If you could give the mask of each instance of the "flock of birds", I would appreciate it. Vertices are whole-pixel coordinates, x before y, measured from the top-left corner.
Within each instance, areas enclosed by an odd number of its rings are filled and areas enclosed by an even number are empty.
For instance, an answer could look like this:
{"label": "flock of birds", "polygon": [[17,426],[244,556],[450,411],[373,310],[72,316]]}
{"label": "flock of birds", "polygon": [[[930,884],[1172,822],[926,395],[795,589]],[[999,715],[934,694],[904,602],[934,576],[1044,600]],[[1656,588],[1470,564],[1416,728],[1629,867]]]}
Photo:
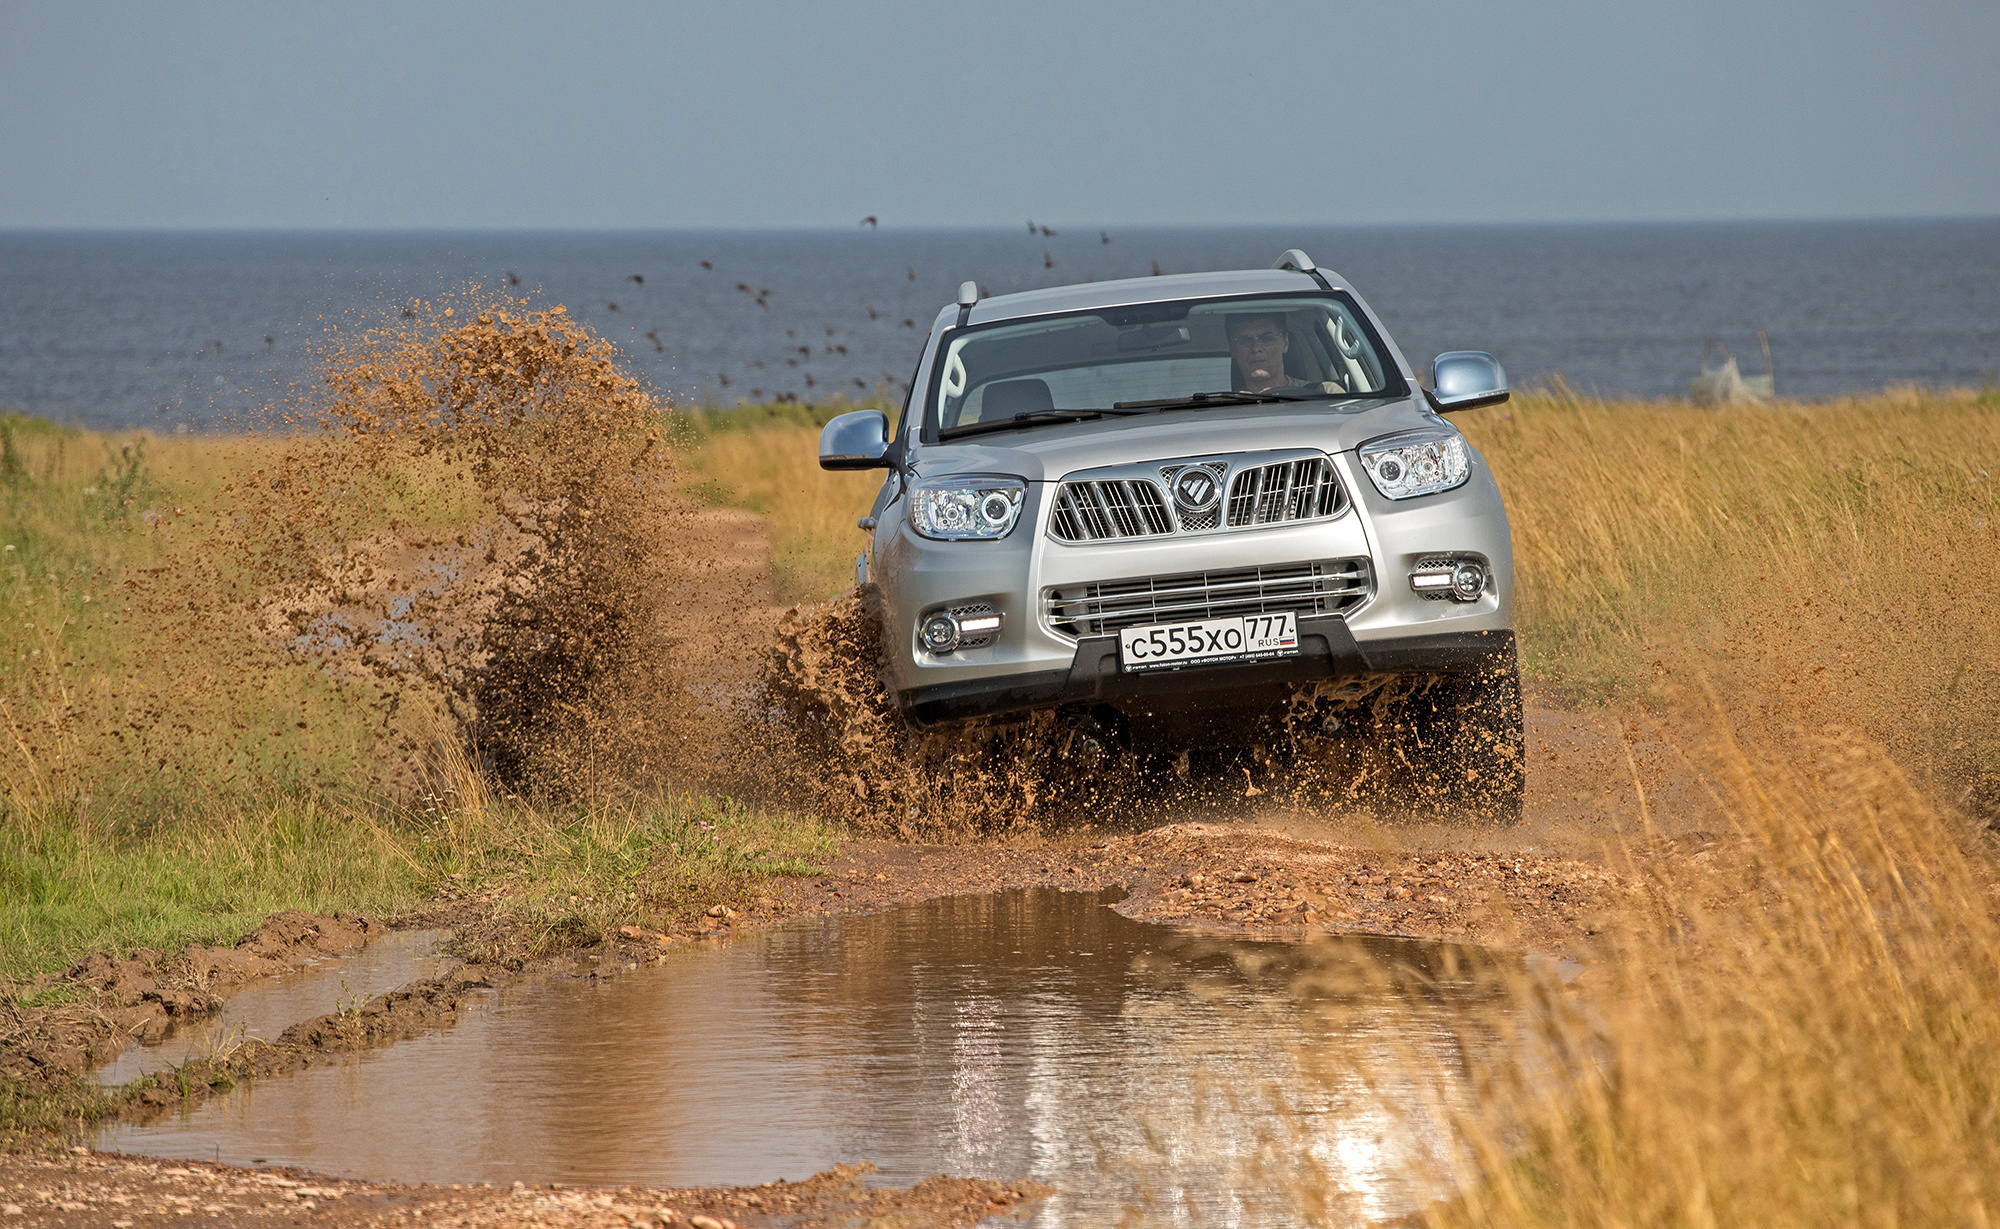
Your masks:
{"label": "flock of birds", "polygon": [[[787,344],[782,358],[754,358],[743,361],[743,371],[733,377],[727,370],[714,373],[723,400],[744,400],[746,394],[729,392],[740,383],[748,385],[747,400],[810,403],[814,397],[829,398],[845,385],[828,383],[808,367],[814,358],[838,361],[851,355],[841,327],[821,322],[822,336],[803,342],[795,329],[785,329]],[[767,313],[774,291],[745,281],[735,281],[732,288]],[[901,395],[908,382],[885,370],[873,387],[879,393]],[[667,345],[657,325],[638,335],[651,342],[656,353],[666,353]],[[1030,219],[1026,224],[1030,237],[1056,238],[1058,230]],[[629,315],[616,299],[600,299],[607,314]],[[205,358],[211,347],[218,358],[223,354],[223,341],[211,340],[195,354]],[[870,392],[870,381],[852,376],[844,383],[863,394]],[[642,291],[647,281],[644,273],[631,273],[622,282]],[[861,306],[870,322],[883,319],[885,313],[864,301]],[[521,286],[522,278],[514,270],[505,270],[502,277],[508,288]],[[1043,248],[1042,270],[1057,269],[1057,262],[1051,250]],[[861,228],[879,229],[879,217],[870,215],[860,220]],[[715,260],[702,259],[698,263],[703,273],[714,274],[717,267]],[[898,327],[915,332],[919,328],[916,318],[904,317]],[[418,313],[413,305],[400,308],[401,318],[414,319]],[[275,349],[275,338],[267,334],[261,337],[267,354]],[[906,266],[906,281],[920,280],[915,266]],[[1098,235],[1100,245],[1111,245],[1113,237],[1102,229]],[[793,372],[806,391],[801,394],[786,373]],[[1150,265],[1155,277],[1163,272],[1156,259]],[[981,286],[980,297],[989,297],[985,286]]]}
{"label": "flock of birds", "polygon": [[[785,369],[794,369],[806,392],[774,386],[791,382],[766,378],[781,375],[776,359],[751,358],[742,363],[747,376],[718,370],[713,377],[724,398],[811,404],[814,396],[831,397],[840,385],[827,383],[808,367],[813,358],[849,357],[850,351],[837,325],[822,322],[817,352],[812,342],[801,343],[797,329],[785,329],[787,344],[782,360]],[[773,290],[736,280],[732,289],[768,313]],[[883,370],[874,388],[899,395],[907,386],[907,381]],[[657,325],[640,334],[661,354],[668,349]],[[1059,231],[1028,219],[1029,235],[1054,239]],[[885,314],[867,302],[860,304],[869,321],[881,320]],[[870,381],[852,376],[845,382],[864,394],[870,390]],[[1043,249],[1042,269],[1054,270],[1058,265],[1050,249]],[[858,225],[871,230],[880,229],[878,215],[862,217]],[[606,313],[626,314],[617,300],[603,299]],[[646,277],[635,272],[623,280],[642,289]],[[717,263],[707,258],[697,262],[704,273],[714,273]],[[919,326],[914,318],[904,317],[899,327],[915,332]],[[1113,237],[1101,228],[1098,235],[1100,245],[1111,245]],[[919,281],[917,269],[906,265],[906,281]],[[504,275],[509,285],[519,285],[520,278],[510,270]],[[751,385],[745,394],[730,393],[739,383]],[[1157,260],[1151,262],[1151,273],[1157,277],[1163,272]],[[980,287],[981,297],[989,297],[985,287]]]}

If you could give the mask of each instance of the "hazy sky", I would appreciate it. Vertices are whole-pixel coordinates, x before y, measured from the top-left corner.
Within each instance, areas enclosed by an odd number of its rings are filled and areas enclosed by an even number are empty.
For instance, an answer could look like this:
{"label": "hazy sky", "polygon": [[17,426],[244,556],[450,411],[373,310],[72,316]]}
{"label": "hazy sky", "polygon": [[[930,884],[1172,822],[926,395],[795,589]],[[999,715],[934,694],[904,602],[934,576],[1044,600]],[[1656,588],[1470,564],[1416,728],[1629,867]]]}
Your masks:
{"label": "hazy sky", "polygon": [[557,227],[850,226],[869,213],[888,225],[1416,222],[1996,214],[2000,203],[2000,3],[1697,1],[1677,3],[1423,2],[955,4],[852,0],[840,4],[262,3],[0,3],[0,227]]}

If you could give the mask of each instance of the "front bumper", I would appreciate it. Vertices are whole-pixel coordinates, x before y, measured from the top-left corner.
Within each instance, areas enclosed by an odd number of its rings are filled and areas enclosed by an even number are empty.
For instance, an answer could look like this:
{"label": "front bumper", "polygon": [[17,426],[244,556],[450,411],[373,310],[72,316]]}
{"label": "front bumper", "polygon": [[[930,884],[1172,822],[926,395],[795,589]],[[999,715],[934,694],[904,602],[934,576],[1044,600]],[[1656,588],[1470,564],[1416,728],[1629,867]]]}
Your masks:
{"label": "front bumper", "polygon": [[[1476,452],[1473,479],[1454,491],[1405,502],[1386,501],[1358,471],[1350,453],[1332,456],[1355,503],[1335,519],[1219,535],[1068,546],[1046,533],[1048,483],[1032,483],[1019,530],[1000,542],[940,543],[919,539],[897,518],[883,517],[875,538],[889,680],[902,711],[914,724],[928,726],[1055,706],[1110,707],[1138,721],[1207,709],[1234,714],[1280,706],[1299,683],[1357,675],[1474,672],[1513,643],[1513,577],[1510,535],[1497,486]],[[1091,582],[1246,568],[1283,567],[1309,561],[1366,561],[1372,579],[1366,597],[1335,612],[1300,613],[1301,654],[1281,661],[1201,666],[1138,676],[1119,671],[1117,636],[1080,634],[1051,616],[1051,596]],[[1439,556],[1474,558],[1490,570],[1489,590],[1475,602],[1434,601],[1410,589],[1408,576],[1421,562]],[[941,655],[926,651],[916,631],[929,612],[973,607],[1004,618],[998,634],[968,649]]]}
{"label": "front bumper", "polygon": [[1139,718],[1167,718],[1199,711],[1231,712],[1282,705],[1298,684],[1381,673],[1477,674],[1506,658],[1515,641],[1511,630],[1436,633],[1375,642],[1357,642],[1341,616],[1326,616],[1299,620],[1300,655],[1275,661],[1191,666],[1178,670],[1126,673],[1120,669],[1117,636],[1089,637],[1079,641],[1068,669],[971,679],[903,690],[898,695],[899,708],[918,726],[933,726],[1063,705],[1110,705]]}

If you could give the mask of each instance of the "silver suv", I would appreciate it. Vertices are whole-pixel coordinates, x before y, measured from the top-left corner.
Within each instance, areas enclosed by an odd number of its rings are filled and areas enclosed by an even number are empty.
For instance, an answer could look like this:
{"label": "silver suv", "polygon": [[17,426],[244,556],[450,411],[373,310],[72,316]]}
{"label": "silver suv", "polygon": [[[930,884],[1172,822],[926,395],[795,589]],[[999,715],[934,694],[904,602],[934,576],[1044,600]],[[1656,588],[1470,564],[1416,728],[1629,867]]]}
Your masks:
{"label": "silver suv", "polygon": [[1427,390],[1359,294],[1295,249],[1269,270],[1164,276],[1060,287],[983,299],[970,281],[935,321],[898,424],[870,409],[833,418],[820,437],[823,468],[890,470],[864,528],[874,549],[857,560],[858,581],[879,601],[888,688],[909,723],[932,726],[1052,709],[1094,748],[1146,751],[1269,743],[1283,734],[1397,734],[1431,784],[1491,815],[1518,817],[1523,772],[1510,536],[1501,496],[1483,458],[1441,414],[1505,400],[1509,390],[1500,363],[1478,351],[1439,355]]}

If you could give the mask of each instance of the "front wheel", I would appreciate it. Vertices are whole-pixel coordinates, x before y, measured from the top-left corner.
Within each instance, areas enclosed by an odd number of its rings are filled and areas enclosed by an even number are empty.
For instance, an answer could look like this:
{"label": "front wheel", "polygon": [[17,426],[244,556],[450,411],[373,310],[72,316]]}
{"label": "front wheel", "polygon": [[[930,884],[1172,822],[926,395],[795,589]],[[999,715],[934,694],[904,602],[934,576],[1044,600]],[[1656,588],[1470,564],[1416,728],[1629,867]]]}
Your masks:
{"label": "front wheel", "polygon": [[1523,713],[1517,658],[1511,646],[1480,673],[1437,677],[1407,699],[1411,767],[1440,803],[1507,826],[1521,822],[1525,785]]}

